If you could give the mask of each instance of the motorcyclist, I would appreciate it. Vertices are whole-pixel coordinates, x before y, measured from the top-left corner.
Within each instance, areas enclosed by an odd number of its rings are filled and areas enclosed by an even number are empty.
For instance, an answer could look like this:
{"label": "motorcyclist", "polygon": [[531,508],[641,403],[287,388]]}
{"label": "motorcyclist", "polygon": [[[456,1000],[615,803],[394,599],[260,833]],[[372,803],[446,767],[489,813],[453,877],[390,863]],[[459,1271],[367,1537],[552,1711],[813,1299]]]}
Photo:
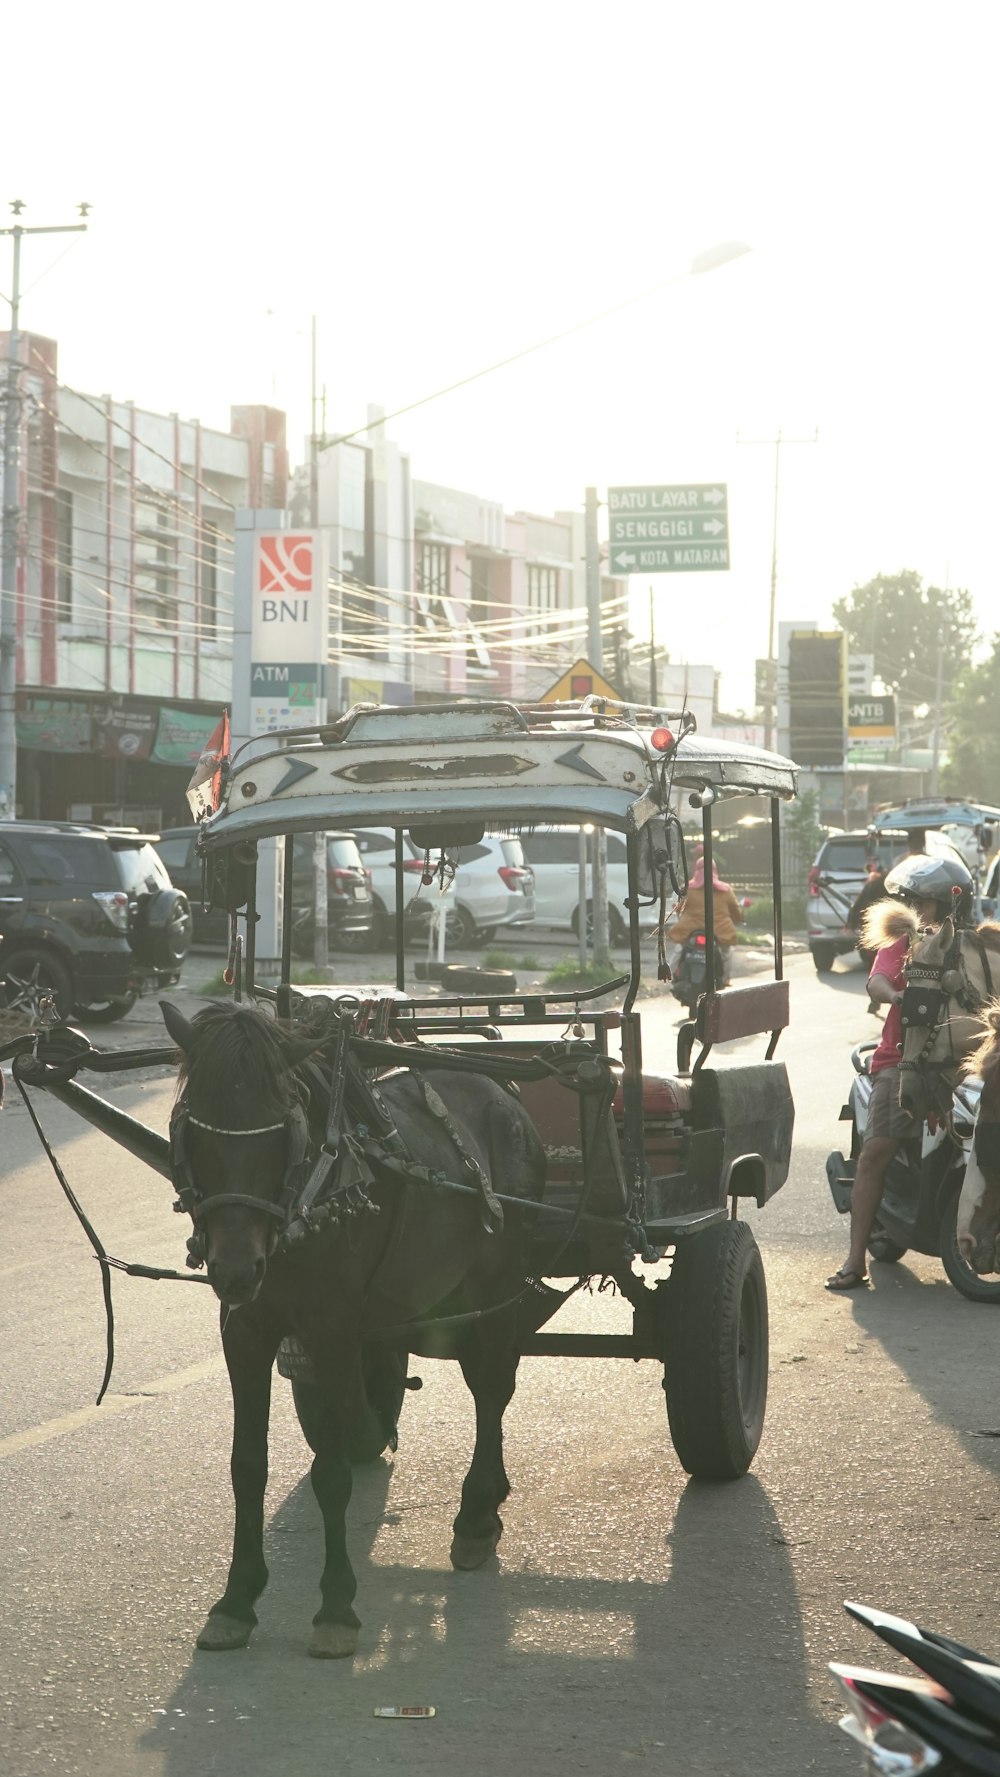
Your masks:
{"label": "motorcyclist", "polygon": [[850,1247],[845,1263],[826,1281],[827,1289],[838,1292],[867,1287],[869,1280],[866,1263],[868,1243],[882,1196],[885,1174],[902,1141],[912,1134],[912,1120],[900,1109],[899,1092],[902,1033],[899,1009],[905,984],[904,966],[914,932],[911,918],[900,917],[900,904],[916,913],[919,929],[937,929],[948,915],[959,925],[969,925],[973,915],[973,879],[959,859],[918,853],[903,858],[885,877],[885,899],[867,911],[863,942],[878,949],[867,984],[871,1002],[888,1008],[877,1047],[869,1063],[873,1081],[862,1148],[857,1162],[851,1198]]}
{"label": "motorcyclist", "polygon": [[[714,936],[722,961],[723,987],[729,984],[731,974],[730,955],[737,936],[736,929],[745,919],[743,908],[729,883],[720,878],[714,858],[712,865],[713,914]],[[669,928],[668,937],[676,947],[671,958],[672,965],[676,965],[685,941],[694,933],[705,929],[706,901],[704,847],[698,846],[695,864],[685,897],[678,907],[676,922]]]}

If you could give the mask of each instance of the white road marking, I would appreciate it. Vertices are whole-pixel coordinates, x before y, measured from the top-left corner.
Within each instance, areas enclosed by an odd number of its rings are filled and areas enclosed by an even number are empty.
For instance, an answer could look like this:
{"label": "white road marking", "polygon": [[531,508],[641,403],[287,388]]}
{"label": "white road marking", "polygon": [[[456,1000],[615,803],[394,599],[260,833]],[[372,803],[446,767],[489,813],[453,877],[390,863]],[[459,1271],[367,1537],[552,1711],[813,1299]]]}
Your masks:
{"label": "white road marking", "polygon": [[224,1359],[221,1354],[146,1384],[141,1390],[133,1394],[108,1394],[101,1406],[92,1405],[73,1411],[58,1418],[14,1434],[0,1441],[0,1458],[15,1454],[23,1450],[47,1443],[93,1422],[113,1416],[139,1406],[149,1399],[169,1395],[225,1371]]}

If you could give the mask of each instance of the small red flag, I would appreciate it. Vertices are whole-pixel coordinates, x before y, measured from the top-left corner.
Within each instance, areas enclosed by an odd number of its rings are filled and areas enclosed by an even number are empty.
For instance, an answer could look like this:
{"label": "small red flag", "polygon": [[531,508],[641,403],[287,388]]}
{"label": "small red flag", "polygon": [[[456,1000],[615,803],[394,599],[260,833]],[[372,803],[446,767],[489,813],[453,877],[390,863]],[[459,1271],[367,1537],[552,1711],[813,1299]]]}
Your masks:
{"label": "small red flag", "polygon": [[230,751],[230,729],[229,712],[225,711],[200,756],[185,794],[195,821],[203,820],[218,810],[221,801],[223,769],[228,760]]}

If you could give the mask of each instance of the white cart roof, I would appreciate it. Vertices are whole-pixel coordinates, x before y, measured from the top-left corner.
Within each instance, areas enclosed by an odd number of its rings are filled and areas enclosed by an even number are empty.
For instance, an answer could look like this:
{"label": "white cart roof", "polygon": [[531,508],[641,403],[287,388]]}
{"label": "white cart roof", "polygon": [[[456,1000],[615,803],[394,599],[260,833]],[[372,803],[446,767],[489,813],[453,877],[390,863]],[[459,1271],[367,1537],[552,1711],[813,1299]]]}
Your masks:
{"label": "white cart roof", "polygon": [[[795,795],[797,768],[791,761],[752,746],[696,736],[690,715],[587,699],[581,703],[523,707],[508,703],[455,703],[432,706],[356,706],[335,725],[250,742],[235,755],[221,808],[202,829],[205,850],[283,833],[370,825],[395,826],[483,822],[488,828],[553,822],[595,822],[624,832],[635,831],[667,807],[671,786],[700,791],[711,787],[715,798],[751,794],[787,799]],[[649,740],[657,726],[684,734],[672,761]]]}

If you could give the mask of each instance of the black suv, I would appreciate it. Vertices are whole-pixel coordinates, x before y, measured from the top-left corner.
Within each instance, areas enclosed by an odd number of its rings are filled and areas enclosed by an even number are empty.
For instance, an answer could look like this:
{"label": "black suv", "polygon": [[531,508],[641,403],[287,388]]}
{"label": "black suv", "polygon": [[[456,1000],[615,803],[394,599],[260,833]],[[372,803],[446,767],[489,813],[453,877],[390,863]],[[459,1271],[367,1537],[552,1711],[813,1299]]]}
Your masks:
{"label": "black suv", "polygon": [[43,997],[50,994],[61,1019],[75,1013],[92,1021],[111,1021],[128,1013],[142,989],[175,984],[191,940],[191,915],[186,895],[175,889],[148,836],[133,830],[54,822],[14,821],[0,824],[0,1000],[6,1008],[37,1016]]}

